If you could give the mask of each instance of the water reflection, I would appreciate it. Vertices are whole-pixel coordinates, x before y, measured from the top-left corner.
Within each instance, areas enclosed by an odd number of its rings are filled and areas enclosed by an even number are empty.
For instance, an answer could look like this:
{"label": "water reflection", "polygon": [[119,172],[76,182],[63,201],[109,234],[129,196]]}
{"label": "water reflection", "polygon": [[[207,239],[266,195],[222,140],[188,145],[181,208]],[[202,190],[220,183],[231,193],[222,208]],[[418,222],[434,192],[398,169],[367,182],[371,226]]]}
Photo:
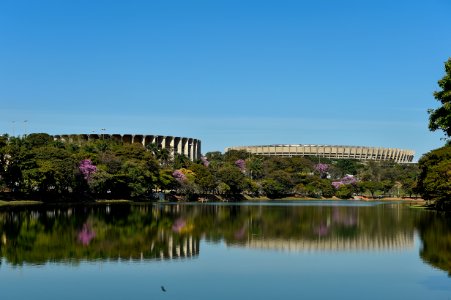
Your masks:
{"label": "water reflection", "polygon": [[90,241],[94,238],[96,234],[94,230],[92,229],[92,225],[87,223],[86,222],[83,226],[82,230],[78,233],[78,239],[84,246],[89,245]]}
{"label": "water reflection", "polygon": [[418,227],[423,244],[420,253],[422,260],[437,268],[448,272],[448,274],[451,278],[451,215],[449,214],[433,212],[424,212],[418,222]]}
{"label": "water reflection", "polygon": [[451,235],[449,218],[431,217],[426,213],[413,211],[397,205],[355,206],[307,206],[303,206],[237,205],[136,205],[82,206],[59,208],[16,208],[0,213],[0,255],[12,265],[41,264],[48,262],[64,262],[77,263],[83,260],[150,260],[196,258],[200,252],[200,241],[223,242],[230,247],[241,247],[285,251],[374,251],[413,248],[414,242],[414,232],[417,227],[425,244],[420,254],[424,260],[445,270],[451,270]]}

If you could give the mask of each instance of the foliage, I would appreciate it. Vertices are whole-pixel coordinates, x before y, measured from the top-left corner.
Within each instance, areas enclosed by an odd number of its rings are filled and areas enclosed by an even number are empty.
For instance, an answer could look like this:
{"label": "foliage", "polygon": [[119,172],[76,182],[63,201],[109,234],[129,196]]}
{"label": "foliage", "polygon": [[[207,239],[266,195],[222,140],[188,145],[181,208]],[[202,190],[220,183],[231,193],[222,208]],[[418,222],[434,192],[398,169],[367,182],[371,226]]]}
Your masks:
{"label": "foliage", "polygon": [[[333,197],[337,191],[332,185],[354,185],[353,190],[357,192],[359,186],[354,184],[357,178],[384,184],[378,191],[386,193],[391,192],[396,186],[398,194],[413,194],[418,171],[415,166],[399,165],[391,163],[377,162],[362,163],[351,160],[342,161],[321,158],[322,163],[318,165],[318,158],[308,157],[293,157],[259,156],[243,151],[230,151],[224,154],[217,152],[208,153],[196,162],[192,162],[185,155],[167,153],[156,144],[151,144],[144,147],[140,144],[123,144],[112,139],[70,142],[56,142],[47,134],[32,134],[24,138],[17,138],[5,136],[0,138],[0,187],[4,191],[11,193],[13,198],[38,198],[44,201],[59,201],[63,199],[91,199],[96,198],[119,199],[151,199],[156,191],[178,194],[178,198],[195,199],[200,195],[220,193],[240,200],[239,194],[245,193],[257,196],[263,194],[273,198],[290,196],[321,197]],[[371,188],[363,190],[371,192]]]}
{"label": "foliage", "polygon": [[320,175],[321,178],[325,178],[327,177],[327,173],[329,169],[329,165],[328,164],[318,163],[319,164],[315,165],[315,171],[317,171]]}
{"label": "foliage", "polygon": [[217,175],[219,182],[225,183],[229,188],[229,193],[233,195],[235,195],[239,194],[244,190],[245,186],[245,177],[243,173],[237,168],[233,166],[229,165],[224,166],[218,170]]}
{"label": "foliage", "polygon": [[381,191],[383,188],[383,186],[381,182],[371,181],[363,181],[359,183],[359,185],[363,190],[371,192],[370,193],[372,198],[374,198],[377,191]]}
{"label": "foliage", "polygon": [[436,201],[436,207],[440,209],[451,209],[451,146],[444,146],[444,147],[434,150],[424,155],[419,162],[420,173],[417,185],[417,189],[424,199]]}
{"label": "foliage", "polygon": [[336,192],[336,196],[341,199],[348,199],[352,197],[354,191],[354,187],[352,185],[348,184],[340,185]]}
{"label": "foliage", "polygon": [[279,182],[271,178],[269,178],[262,181],[262,189],[268,198],[279,198],[285,195],[286,194],[286,190],[284,186]]}
{"label": "foliage", "polygon": [[337,181],[332,182],[332,185],[337,189],[344,185],[353,185],[357,183],[357,179],[353,176],[351,175],[347,175]]}
{"label": "foliage", "polygon": [[202,164],[206,167],[208,167],[210,163],[208,160],[209,159],[205,156],[201,156],[200,161],[201,159]]}
{"label": "foliage", "polygon": [[187,179],[186,175],[180,170],[175,170],[172,175],[179,183],[185,182]]}
{"label": "foliage", "polygon": [[340,172],[339,176],[342,177],[346,175],[347,174],[353,175],[357,175],[359,171],[363,166],[362,163],[357,160],[349,159],[339,159],[341,160],[337,160],[334,164],[335,168],[339,170]]}
{"label": "foliage", "polygon": [[445,63],[445,75],[442,79],[438,81],[438,85],[442,89],[434,92],[434,98],[441,103],[441,106],[435,109],[428,109],[429,117],[429,129],[432,131],[439,129],[443,131],[448,139],[451,137],[451,57]]}
{"label": "foliage", "polygon": [[85,159],[81,161],[79,165],[79,169],[83,176],[84,176],[85,180],[90,181],[92,174],[93,174],[97,171],[97,167],[93,164],[91,160],[87,159]]}
{"label": "foliage", "polygon": [[245,160],[241,159],[237,159],[239,160],[235,161],[235,165],[240,169],[240,171],[244,172],[246,169],[246,164]]}

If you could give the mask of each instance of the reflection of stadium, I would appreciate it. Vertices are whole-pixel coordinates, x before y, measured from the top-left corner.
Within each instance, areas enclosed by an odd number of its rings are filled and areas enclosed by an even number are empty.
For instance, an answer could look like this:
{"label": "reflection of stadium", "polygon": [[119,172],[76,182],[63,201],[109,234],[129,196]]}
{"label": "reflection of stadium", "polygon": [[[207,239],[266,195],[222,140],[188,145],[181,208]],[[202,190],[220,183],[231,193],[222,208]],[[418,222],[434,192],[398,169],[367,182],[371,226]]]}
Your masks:
{"label": "reflection of stadium", "polygon": [[[199,248],[200,240],[192,236],[188,236],[175,239],[172,235],[169,235],[164,243],[165,247],[159,249],[155,258],[162,259],[167,259],[190,258],[197,257],[199,254]],[[151,252],[155,252],[154,251],[156,244],[152,243],[151,248]]]}
{"label": "reflection of stadium", "polygon": [[375,237],[366,235],[360,235],[354,238],[332,237],[323,238],[319,237],[315,240],[297,239],[255,239],[253,238],[245,242],[245,247],[252,248],[292,252],[311,251],[335,251],[358,250],[396,250],[413,248],[414,244],[413,233],[397,233],[396,235]]}
{"label": "reflection of stadium", "polygon": [[226,148],[226,151],[231,150],[244,150],[253,154],[269,156],[313,156],[329,158],[366,160],[377,160],[381,161],[388,160],[394,161],[400,163],[405,163],[412,162],[415,153],[411,150],[406,150],[394,148],[367,147],[359,146],[318,145],[308,145],[297,144],[293,145],[271,145],[249,146],[237,146]]}
{"label": "reflection of stadium", "polygon": [[185,137],[164,136],[158,135],[123,134],[125,135],[117,134],[68,134],[66,135],[53,135],[54,139],[64,141],[77,142],[102,139],[116,140],[117,141],[130,144],[134,143],[141,144],[144,146],[151,144],[156,144],[161,149],[165,149],[169,150],[171,154],[181,154],[186,156],[193,160],[199,159],[201,155],[201,141],[197,139]]}

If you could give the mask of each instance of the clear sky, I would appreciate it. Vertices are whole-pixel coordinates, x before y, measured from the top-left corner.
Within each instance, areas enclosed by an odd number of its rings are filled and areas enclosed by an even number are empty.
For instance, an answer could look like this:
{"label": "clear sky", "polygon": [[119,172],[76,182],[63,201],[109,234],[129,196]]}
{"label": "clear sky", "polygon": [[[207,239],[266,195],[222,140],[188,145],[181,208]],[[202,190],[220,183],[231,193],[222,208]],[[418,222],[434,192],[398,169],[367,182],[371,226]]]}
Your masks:
{"label": "clear sky", "polygon": [[280,144],[335,144],[405,148],[415,150],[418,156],[443,144],[442,133],[430,133],[427,128],[428,118],[427,109],[439,106],[432,94],[438,87],[437,82],[444,74],[444,63],[451,55],[451,0],[367,0],[254,1],[230,0],[97,1],[93,0],[0,0],[0,132],[18,135],[27,132],[46,132],[51,134],[100,132],[105,127],[107,133],[131,133],[185,136],[202,139],[203,153],[237,145]]}

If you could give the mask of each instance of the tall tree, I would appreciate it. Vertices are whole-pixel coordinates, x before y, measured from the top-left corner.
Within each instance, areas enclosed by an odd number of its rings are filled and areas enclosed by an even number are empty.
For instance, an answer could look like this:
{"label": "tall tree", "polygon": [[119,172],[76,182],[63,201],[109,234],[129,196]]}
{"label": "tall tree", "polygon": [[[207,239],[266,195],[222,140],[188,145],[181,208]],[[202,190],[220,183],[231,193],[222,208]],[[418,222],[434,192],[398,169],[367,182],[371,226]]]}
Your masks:
{"label": "tall tree", "polygon": [[439,129],[445,132],[446,138],[448,140],[451,136],[451,59],[450,57],[446,63],[445,61],[445,75],[442,79],[438,81],[438,85],[442,89],[433,93],[435,99],[441,102],[441,106],[435,109],[428,109],[429,117],[429,129],[432,131]]}

